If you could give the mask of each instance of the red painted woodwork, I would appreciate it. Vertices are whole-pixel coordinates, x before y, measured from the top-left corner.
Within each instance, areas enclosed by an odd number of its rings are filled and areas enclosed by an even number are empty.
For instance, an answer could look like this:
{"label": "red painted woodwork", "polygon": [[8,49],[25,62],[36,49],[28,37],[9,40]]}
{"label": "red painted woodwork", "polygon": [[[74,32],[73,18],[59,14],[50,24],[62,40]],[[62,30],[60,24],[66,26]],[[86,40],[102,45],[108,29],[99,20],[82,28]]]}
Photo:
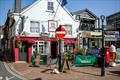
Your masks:
{"label": "red painted woodwork", "polygon": [[15,62],[18,61],[18,48],[14,48],[14,58]]}

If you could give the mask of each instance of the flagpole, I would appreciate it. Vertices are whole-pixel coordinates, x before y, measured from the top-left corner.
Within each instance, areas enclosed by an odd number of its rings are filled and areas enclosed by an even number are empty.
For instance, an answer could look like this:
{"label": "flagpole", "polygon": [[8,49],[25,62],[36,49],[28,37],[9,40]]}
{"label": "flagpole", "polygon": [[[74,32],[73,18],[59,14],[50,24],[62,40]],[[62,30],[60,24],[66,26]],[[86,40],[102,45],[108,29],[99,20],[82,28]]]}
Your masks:
{"label": "flagpole", "polygon": [[54,20],[55,17],[57,13],[59,7],[61,4],[62,7],[66,5],[67,4],[67,0],[60,0],[59,2],[58,0],[58,5],[56,10],[55,13],[55,14],[52,20]]}
{"label": "flagpole", "polygon": [[58,10],[60,4],[58,2],[58,5],[53,18],[52,20],[54,20]]}

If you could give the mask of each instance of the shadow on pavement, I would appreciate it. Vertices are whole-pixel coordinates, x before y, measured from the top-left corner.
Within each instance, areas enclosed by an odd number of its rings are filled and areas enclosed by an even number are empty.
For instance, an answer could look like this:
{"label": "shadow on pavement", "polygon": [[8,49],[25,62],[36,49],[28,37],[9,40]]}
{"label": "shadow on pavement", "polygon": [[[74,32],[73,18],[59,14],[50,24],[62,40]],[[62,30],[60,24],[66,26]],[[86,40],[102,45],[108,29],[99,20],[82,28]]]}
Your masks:
{"label": "shadow on pavement", "polygon": [[40,72],[44,73],[48,71],[52,71],[52,69],[46,69]]}
{"label": "shadow on pavement", "polygon": [[43,80],[40,78],[34,78],[36,79],[31,79],[34,80]]}
{"label": "shadow on pavement", "polygon": [[84,72],[72,69],[72,71],[80,73],[87,74],[95,76],[101,76],[99,75],[94,73]]}
{"label": "shadow on pavement", "polygon": [[120,77],[120,71],[111,71],[109,72],[113,74],[109,74],[107,75],[112,75]]}

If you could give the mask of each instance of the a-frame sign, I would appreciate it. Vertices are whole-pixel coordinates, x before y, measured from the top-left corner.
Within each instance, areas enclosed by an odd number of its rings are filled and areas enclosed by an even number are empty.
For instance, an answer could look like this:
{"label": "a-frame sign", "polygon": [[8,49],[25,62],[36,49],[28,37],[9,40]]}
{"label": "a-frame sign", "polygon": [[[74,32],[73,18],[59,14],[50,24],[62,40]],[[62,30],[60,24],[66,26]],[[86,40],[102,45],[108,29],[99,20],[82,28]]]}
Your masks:
{"label": "a-frame sign", "polygon": [[65,66],[67,66],[67,69],[71,71],[70,64],[68,60],[68,57],[65,53],[64,58],[62,65],[61,72],[65,71]]}

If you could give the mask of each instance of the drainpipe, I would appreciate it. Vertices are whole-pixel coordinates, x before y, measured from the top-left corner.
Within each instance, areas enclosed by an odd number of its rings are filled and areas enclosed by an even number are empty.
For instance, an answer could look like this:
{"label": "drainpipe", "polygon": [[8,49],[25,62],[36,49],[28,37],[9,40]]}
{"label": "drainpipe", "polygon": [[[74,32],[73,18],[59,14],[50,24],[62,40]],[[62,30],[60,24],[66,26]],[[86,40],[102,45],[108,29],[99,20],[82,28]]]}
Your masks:
{"label": "drainpipe", "polygon": [[23,16],[22,18],[21,16],[22,28],[22,32],[24,28],[24,22],[25,16]]}

